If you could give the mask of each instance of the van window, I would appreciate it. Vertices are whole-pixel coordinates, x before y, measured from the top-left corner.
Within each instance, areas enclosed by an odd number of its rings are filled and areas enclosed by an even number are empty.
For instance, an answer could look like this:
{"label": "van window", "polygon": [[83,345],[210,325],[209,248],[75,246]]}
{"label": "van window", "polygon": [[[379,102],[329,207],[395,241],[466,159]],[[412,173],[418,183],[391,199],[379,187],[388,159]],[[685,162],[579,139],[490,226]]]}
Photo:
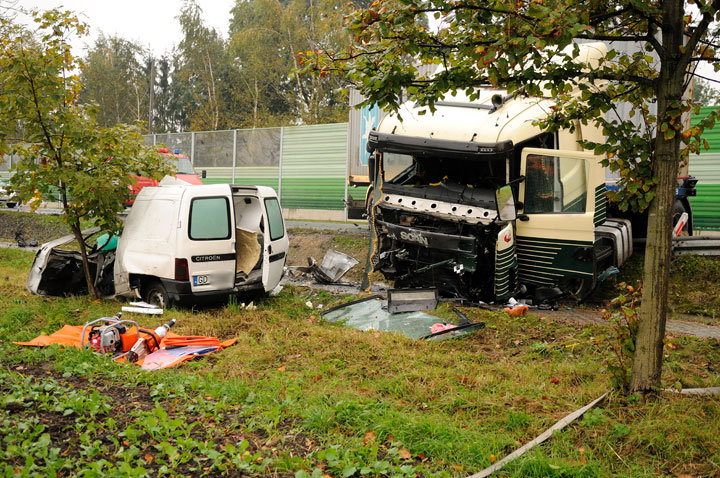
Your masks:
{"label": "van window", "polygon": [[195,240],[214,240],[229,239],[231,236],[229,203],[226,197],[209,197],[207,198],[194,198],[191,203],[189,223],[189,238]]}
{"label": "van window", "polygon": [[278,200],[275,198],[264,199],[268,217],[270,240],[276,240],[282,238],[284,235],[284,230],[282,214]]}

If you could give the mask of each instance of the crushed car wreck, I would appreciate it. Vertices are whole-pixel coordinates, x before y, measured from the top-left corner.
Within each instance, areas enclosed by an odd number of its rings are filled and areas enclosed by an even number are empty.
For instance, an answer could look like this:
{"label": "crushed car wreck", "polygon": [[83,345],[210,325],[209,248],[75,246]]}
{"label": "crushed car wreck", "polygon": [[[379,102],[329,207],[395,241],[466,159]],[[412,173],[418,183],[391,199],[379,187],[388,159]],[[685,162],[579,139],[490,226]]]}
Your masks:
{"label": "crushed car wreck", "polygon": [[[171,185],[143,188],[128,215],[122,234],[118,239],[116,251],[102,243],[90,253],[89,258],[96,286],[103,297],[121,296],[141,299],[162,308],[175,303],[193,303],[205,299],[215,299],[242,292],[259,291],[270,292],[277,286],[283,276],[288,247],[288,239],[277,196],[271,188],[260,186],[241,186],[222,184],[201,186]],[[43,245],[37,253],[27,283],[28,289],[35,294],[60,296],[87,293],[79,252],[58,249],[73,240],[72,235]]]}

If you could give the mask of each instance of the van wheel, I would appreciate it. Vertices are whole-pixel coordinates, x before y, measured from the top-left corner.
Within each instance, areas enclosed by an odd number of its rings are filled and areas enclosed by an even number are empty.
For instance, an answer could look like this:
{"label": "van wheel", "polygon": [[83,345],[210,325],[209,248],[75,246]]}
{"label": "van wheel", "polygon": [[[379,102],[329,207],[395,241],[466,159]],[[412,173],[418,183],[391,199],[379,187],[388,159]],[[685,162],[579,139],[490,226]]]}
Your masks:
{"label": "van wheel", "polygon": [[170,307],[172,304],[166,289],[160,281],[155,280],[150,282],[144,287],[141,295],[144,301],[148,303],[164,309]]}

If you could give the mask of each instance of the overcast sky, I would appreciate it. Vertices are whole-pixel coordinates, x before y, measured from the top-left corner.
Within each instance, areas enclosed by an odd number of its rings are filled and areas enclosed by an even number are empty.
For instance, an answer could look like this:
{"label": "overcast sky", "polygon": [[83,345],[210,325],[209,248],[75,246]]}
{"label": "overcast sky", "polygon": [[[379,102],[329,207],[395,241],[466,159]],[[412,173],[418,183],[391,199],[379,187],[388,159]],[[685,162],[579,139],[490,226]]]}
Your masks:
{"label": "overcast sky", "polygon": [[[121,37],[136,42],[152,51],[156,57],[171,51],[181,38],[180,26],[176,18],[179,14],[183,0],[25,0],[19,0],[19,6],[30,9],[35,8],[43,10],[60,7],[76,12],[90,27],[90,35],[73,46],[83,51],[75,51],[76,55],[84,56],[84,47],[93,42],[100,32]],[[197,0],[203,11],[204,21],[218,31],[223,37],[227,38],[230,15],[234,0]],[[705,77],[720,81],[720,74],[714,71],[706,62],[698,69],[698,73]]]}
{"label": "overcast sky", "polygon": [[[167,53],[178,43],[181,37],[180,27],[176,18],[180,12],[183,0],[93,0],[20,0],[18,5],[27,9],[36,8],[42,10],[61,7],[79,14],[81,20],[90,25],[90,35],[75,47],[81,48],[90,43],[101,32],[134,41],[149,49],[157,56]],[[234,0],[199,0],[205,22],[216,29],[223,37],[227,38],[231,7],[234,5]]]}

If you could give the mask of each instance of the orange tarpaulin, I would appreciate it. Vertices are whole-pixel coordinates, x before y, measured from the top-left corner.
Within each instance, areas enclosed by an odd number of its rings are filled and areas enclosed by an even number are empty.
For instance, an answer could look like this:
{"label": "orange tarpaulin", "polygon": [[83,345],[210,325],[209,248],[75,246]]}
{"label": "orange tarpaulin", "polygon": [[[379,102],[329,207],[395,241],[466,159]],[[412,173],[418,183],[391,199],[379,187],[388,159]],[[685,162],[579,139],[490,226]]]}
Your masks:
{"label": "orange tarpaulin", "polygon": [[[217,337],[193,336],[182,336],[169,331],[160,343],[161,350],[155,352],[163,351],[168,347],[172,350],[177,348],[177,352],[161,354],[161,356],[168,355],[175,356],[174,360],[159,362],[152,368],[164,368],[171,367],[200,355],[204,355],[233,345],[238,339],[229,339],[221,342]],[[81,348],[81,337],[84,326],[78,326],[64,325],[61,329],[49,335],[42,335],[26,342],[12,342],[16,344],[26,346],[48,346],[52,344],[56,344]],[[88,344],[89,340],[88,336],[91,329],[89,326],[86,331],[85,343]],[[207,353],[197,354],[202,349]],[[137,363],[142,365],[142,360]],[[144,360],[151,356],[149,354]]]}
{"label": "orange tarpaulin", "polygon": [[[42,335],[26,342],[12,342],[15,344],[27,346],[47,346],[52,344],[56,344],[81,348],[81,339],[82,331],[84,326],[76,326],[64,325],[61,329],[49,335]],[[85,343],[88,343],[88,336],[91,329],[88,327],[85,338]]]}

